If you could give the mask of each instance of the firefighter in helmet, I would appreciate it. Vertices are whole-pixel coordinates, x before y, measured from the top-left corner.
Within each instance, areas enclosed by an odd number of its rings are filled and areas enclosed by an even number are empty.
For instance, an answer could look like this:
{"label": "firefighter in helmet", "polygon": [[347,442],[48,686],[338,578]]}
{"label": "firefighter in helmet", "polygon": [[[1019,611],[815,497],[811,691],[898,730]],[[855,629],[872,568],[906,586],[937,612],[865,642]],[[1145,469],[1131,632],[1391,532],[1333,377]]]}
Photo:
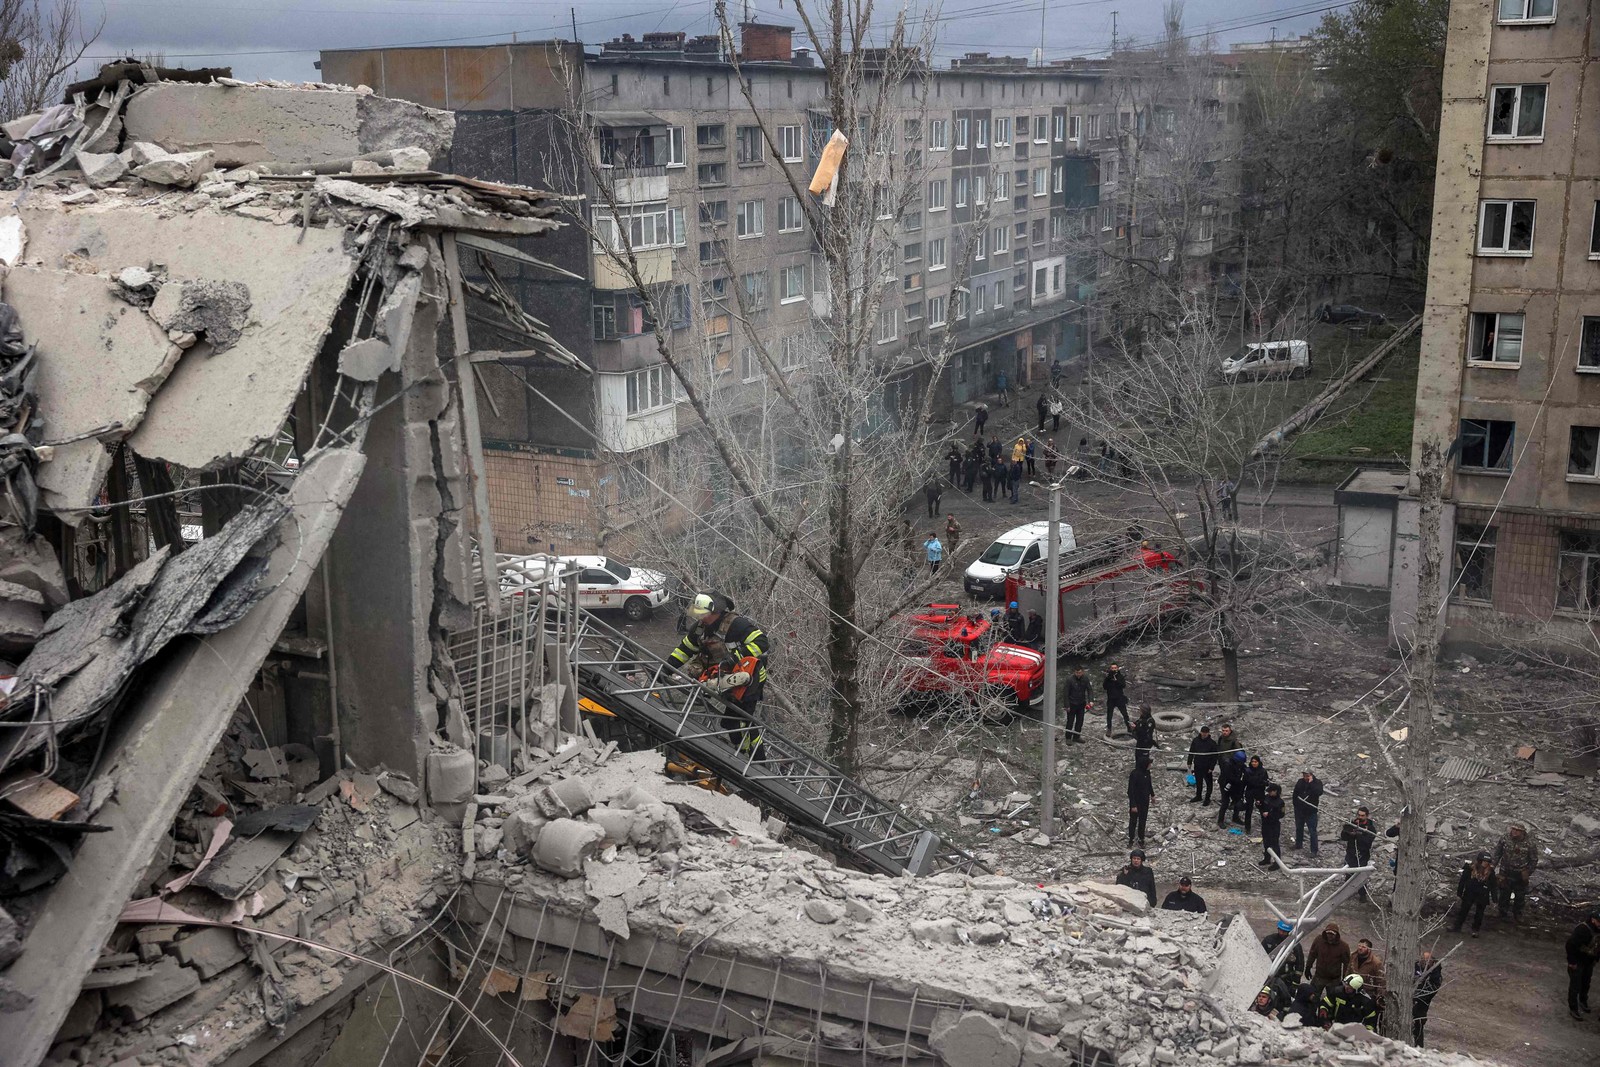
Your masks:
{"label": "firefighter in helmet", "polygon": [[[682,642],[668,655],[668,661],[679,670],[698,678],[703,688],[752,719],[759,705],[768,675],[766,664],[769,643],[763,631],[752,621],[736,613],[732,601],[723,595],[702,593],[695,597],[687,612],[690,624]],[[724,725],[731,730],[735,724],[726,719]],[[753,742],[746,736],[743,748]]]}

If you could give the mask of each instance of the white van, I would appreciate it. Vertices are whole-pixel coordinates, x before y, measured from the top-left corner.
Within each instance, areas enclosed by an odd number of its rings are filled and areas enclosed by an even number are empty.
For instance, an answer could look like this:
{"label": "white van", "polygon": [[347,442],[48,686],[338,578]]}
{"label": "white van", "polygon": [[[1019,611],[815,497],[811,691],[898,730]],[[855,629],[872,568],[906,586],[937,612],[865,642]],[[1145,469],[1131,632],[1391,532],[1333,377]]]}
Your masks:
{"label": "white van", "polygon": [[1308,343],[1302,339],[1248,344],[1242,353],[1224,360],[1221,366],[1223,377],[1232,379],[1300,376],[1308,372],[1311,364]]}
{"label": "white van", "polygon": [[[1047,551],[1049,521],[1037,521],[1011,530],[1001,535],[965,570],[963,584],[968,594],[980,599],[1002,597],[1005,592],[1007,575],[1021,567],[1043,559]],[[1059,526],[1060,552],[1065,553],[1074,550],[1076,546],[1071,526],[1063,522]]]}

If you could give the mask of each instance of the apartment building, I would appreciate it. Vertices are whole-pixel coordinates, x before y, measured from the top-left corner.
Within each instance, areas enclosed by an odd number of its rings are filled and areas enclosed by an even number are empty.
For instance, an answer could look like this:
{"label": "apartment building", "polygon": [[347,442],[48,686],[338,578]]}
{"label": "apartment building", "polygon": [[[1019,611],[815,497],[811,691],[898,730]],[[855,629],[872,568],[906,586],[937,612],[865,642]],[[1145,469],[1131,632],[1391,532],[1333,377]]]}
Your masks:
{"label": "apartment building", "polygon": [[[1455,442],[1446,478],[1447,638],[1480,640],[1509,618],[1546,623],[1551,637],[1586,635],[1600,601],[1600,81],[1594,77],[1600,42],[1593,28],[1594,6],[1576,0],[1466,0],[1451,5],[1427,306],[1422,333],[1415,441]],[[1414,499],[1401,498],[1398,509],[1392,614],[1397,631],[1407,631],[1415,614]]]}

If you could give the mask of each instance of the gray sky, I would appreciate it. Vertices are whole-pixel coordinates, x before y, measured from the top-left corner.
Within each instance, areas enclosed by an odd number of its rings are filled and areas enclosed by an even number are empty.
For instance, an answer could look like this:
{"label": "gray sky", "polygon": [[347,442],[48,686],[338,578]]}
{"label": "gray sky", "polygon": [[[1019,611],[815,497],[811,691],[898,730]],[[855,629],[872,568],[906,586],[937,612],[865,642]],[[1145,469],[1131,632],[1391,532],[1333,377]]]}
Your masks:
{"label": "gray sky", "polygon": [[[567,0],[78,0],[87,23],[104,17],[104,29],[89,54],[100,59],[127,54],[163,53],[171,66],[231,65],[238,77],[314,80],[317,49],[454,42],[475,45],[509,39],[571,38],[574,16],[579,37],[592,47],[620,34],[682,29],[690,34],[712,32],[714,8],[710,0],[580,0],[575,7]],[[1114,10],[1120,38],[1148,38],[1160,32],[1161,0],[1046,0],[1044,46],[1046,59],[1103,53],[1110,43]],[[1027,56],[1041,44],[1039,0],[947,0],[937,23],[938,51],[943,58],[973,50]],[[1216,32],[1219,42],[1253,41],[1305,32],[1321,19],[1315,12],[1338,0],[1190,0],[1184,13],[1187,33]],[[791,0],[760,0],[745,7],[728,0],[737,18],[746,11],[763,21],[794,23]],[[887,17],[895,8],[883,3],[879,8]]]}

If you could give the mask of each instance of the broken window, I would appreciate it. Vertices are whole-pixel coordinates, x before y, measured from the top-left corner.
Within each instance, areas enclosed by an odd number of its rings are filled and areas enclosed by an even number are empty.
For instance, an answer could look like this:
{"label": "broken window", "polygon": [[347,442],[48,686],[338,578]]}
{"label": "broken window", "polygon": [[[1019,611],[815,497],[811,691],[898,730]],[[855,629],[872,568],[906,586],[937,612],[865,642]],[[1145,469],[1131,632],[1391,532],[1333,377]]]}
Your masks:
{"label": "broken window", "polygon": [[1478,246],[1480,255],[1532,255],[1536,200],[1484,200],[1481,205]]}
{"label": "broken window", "polygon": [[1541,139],[1543,135],[1547,86],[1542,84],[1501,85],[1493,87],[1488,136],[1492,139]]}
{"label": "broken window", "polygon": [[1597,469],[1597,458],[1600,458],[1600,427],[1582,426],[1574,426],[1570,427],[1570,438],[1568,476],[1589,478],[1600,477],[1600,469]]}
{"label": "broken window", "polygon": [[1473,313],[1469,357],[1470,362],[1517,366],[1521,363],[1525,316],[1521,313]]}
{"label": "broken window", "polygon": [[1456,598],[1479,601],[1491,601],[1496,541],[1496,527],[1482,526],[1457,523],[1453,559],[1453,593]]}
{"label": "broken window", "polygon": [[1460,468],[1509,472],[1512,467],[1515,422],[1510,421],[1481,419],[1462,419],[1460,423]]}
{"label": "broken window", "polygon": [[1592,531],[1562,531],[1559,542],[1557,607],[1588,612],[1600,607],[1600,535]]}

